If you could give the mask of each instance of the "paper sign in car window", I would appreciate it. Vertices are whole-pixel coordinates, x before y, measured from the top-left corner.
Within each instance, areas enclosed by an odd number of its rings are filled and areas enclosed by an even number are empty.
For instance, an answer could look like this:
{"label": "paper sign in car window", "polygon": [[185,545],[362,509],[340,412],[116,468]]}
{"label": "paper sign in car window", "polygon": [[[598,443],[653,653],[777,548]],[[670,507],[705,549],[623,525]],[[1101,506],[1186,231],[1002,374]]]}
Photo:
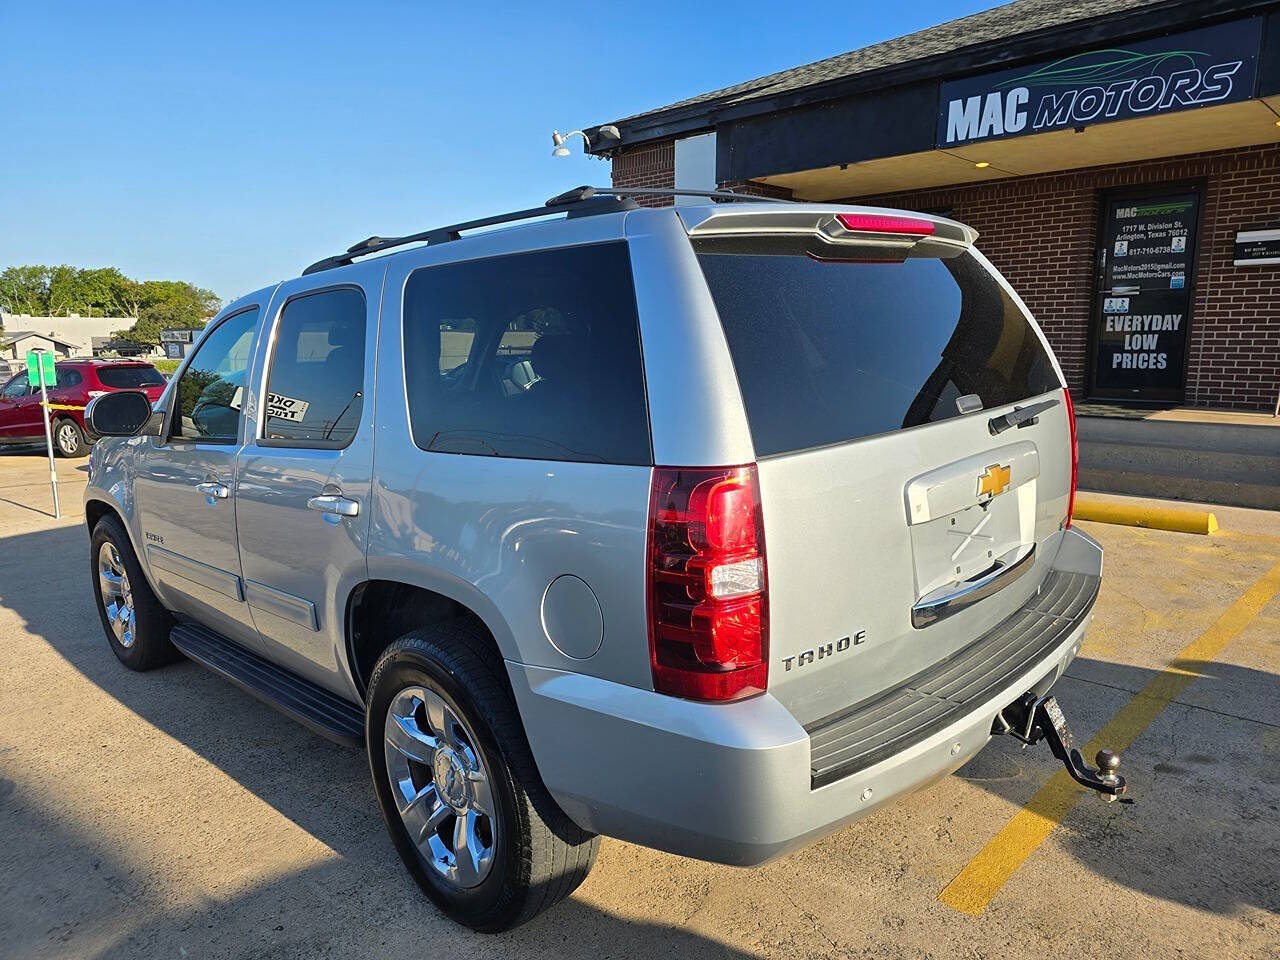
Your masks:
{"label": "paper sign in car window", "polygon": [[309,402],[275,393],[267,393],[267,417],[282,420],[298,423],[302,422],[309,407]]}

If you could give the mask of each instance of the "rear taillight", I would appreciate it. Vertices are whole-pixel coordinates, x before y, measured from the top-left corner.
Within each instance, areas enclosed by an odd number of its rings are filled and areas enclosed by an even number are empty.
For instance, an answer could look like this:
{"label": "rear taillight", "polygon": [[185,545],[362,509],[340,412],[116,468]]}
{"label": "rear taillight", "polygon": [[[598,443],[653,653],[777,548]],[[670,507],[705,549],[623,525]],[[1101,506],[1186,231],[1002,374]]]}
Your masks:
{"label": "rear taillight", "polygon": [[921,218],[897,215],[858,213],[840,213],[834,218],[846,229],[852,231],[876,233],[899,233],[926,236],[935,234],[936,224],[932,221]]}
{"label": "rear taillight", "polygon": [[1069,432],[1071,459],[1071,469],[1070,490],[1065,524],[1065,528],[1070,528],[1073,514],[1078,480],[1078,462],[1079,456],[1078,449],[1077,428],[1072,399],[1069,388],[1064,388],[1065,407],[1069,424]]}
{"label": "rear taillight", "polygon": [[654,688],[662,693],[704,701],[735,700],[765,691],[767,680],[767,586],[761,502],[755,464],[728,468],[654,468],[652,480],[649,517],[648,556],[649,639]]}

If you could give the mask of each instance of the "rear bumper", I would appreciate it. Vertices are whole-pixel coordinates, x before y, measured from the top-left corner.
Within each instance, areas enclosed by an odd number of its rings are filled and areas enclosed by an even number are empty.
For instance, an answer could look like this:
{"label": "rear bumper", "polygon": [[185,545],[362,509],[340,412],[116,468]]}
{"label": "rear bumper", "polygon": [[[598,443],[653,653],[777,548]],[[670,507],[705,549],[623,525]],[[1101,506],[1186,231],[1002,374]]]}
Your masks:
{"label": "rear bumper", "polygon": [[[987,745],[996,713],[1028,690],[1048,691],[1077,653],[1091,619],[1102,562],[1102,549],[1084,533],[1067,531],[1055,562],[1055,573],[1087,576],[1093,588],[1061,610],[1046,608],[1040,593],[1027,602],[1034,612],[1058,624],[1058,630],[1033,636],[1023,609],[968,649],[990,642],[1009,652],[1004,671],[975,673],[957,669],[963,653],[909,684],[929,691],[925,698],[936,705],[941,696],[949,709],[922,711],[903,703],[886,713],[886,704],[899,690],[805,729],[769,694],[739,703],[719,705],[693,703],[591,677],[508,663],[511,681],[539,770],[553,796],[573,820],[586,829],[682,855],[737,865],[756,865],[841,827],[900,796],[953,772]],[[885,727],[898,728],[895,736],[883,736]],[[1027,641],[1010,649],[1010,638]]]}

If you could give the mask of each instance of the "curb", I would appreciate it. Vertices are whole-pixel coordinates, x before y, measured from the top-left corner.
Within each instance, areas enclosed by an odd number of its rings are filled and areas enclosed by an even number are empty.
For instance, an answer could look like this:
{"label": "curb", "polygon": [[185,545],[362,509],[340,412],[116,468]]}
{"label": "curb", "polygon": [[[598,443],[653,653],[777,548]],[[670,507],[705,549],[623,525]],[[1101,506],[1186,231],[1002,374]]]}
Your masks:
{"label": "curb", "polygon": [[1074,519],[1204,535],[1212,534],[1219,529],[1215,515],[1211,512],[1161,507],[1138,502],[1133,504],[1095,500],[1086,496],[1077,495],[1073,515]]}

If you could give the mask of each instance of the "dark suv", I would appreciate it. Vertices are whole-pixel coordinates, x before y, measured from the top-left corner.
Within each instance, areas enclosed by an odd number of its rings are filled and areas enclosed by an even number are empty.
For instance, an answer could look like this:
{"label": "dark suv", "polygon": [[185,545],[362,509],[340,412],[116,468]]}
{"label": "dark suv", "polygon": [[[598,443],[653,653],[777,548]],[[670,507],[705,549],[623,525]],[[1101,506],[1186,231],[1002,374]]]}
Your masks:
{"label": "dark suv", "polygon": [[[56,363],[56,385],[48,391],[55,449],[60,456],[77,457],[85,455],[93,436],[84,419],[85,406],[96,396],[119,390],[140,390],[153,402],[159,398],[167,381],[153,365],[146,362],[80,359]],[[0,387],[0,443],[27,443],[44,438],[44,429],[39,390],[29,385],[27,372],[23,369]]]}

